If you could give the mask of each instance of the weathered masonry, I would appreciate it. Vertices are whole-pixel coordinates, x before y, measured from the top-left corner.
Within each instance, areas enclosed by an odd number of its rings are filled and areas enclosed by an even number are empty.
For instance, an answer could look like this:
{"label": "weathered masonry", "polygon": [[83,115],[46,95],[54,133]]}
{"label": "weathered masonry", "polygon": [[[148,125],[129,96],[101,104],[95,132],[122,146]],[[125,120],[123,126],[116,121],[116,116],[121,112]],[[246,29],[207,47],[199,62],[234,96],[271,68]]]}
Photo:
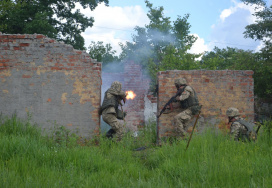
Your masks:
{"label": "weathered masonry", "polygon": [[99,132],[100,120],[98,113],[101,99],[101,63],[95,62],[86,52],[74,50],[72,46],[50,39],[42,35],[16,35],[0,34],[0,112],[4,115],[10,116],[15,113],[22,118],[26,118],[27,114],[31,115],[31,119],[46,130],[52,129],[56,125],[62,125],[77,131],[80,136],[90,136]]}
{"label": "weathered masonry", "polygon": [[[192,85],[198,94],[200,102],[203,106],[200,122],[198,129],[207,125],[213,125],[217,127],[225,126],[225,114],[228,107],[237,107],[243,115],[253,121],[254,115],[254,82],[252,76],[254,71],[232,71],[228,70],[218,71],[197,70],[185,71],[179,70],[158,72],[158,98],[154,97],[148,93],[150,79],[144,75],[141,66],[132,62],[124,62],[124,71],[117,73],[110,72],[101,74],[101,64],[92,59],[85,51],[74,50],[72,46],[50,39],[42,35],[16,35],[0,34],[0,113],[9,116],[15,113],[20,117],[24,119],[31,114],[31,120],[41,126],[44,131],[62,125],[76,132],[81,136],[88,137],[99,133],[101,121],[98,112],[101,101],[101,96],[110,86],[113,81],[120,81],[125,91],[131,90],[137,95],[135,99],[127,101],[123,108],[128,114],[126,118],[126,125],[128,129],[135,131],[150,119],[155,120],[155,113],[161,110],[164,105],[176,92],[174,80],[180,77],[185,77],[190,85]],[[158,121],[158,140],[163,137],[174,135],[175,131],[172,124],[173,117],[178,113],[177,109],[169,114],[163,114]],[[195,118],[189,123],[192,124]]]}
{"label": "weathered masonry", "polygon": [[[200,102],[203,106],[201,116],[201,126],[209,125],[213,125],[216,127],[224,126],[226,118],[226,110],[230,107],[235,107],[239,109],[242,116],[246,117],[250,120],[254,120],[254,82],[252,76],[254,72],[249,70],[243,71],[224,70],[220,71],[198,70],[185,71],[179,70],[175,70],[173,71],[164,71],[158,73],[158,101],[157,110],[160,111],[170,98],[175,95],[176,91],[174,84],[174,80],[177,78],[183,77],[187,79],[188,85],[190,85],[194,88],[198,95]],[[162,114],[157,123],[158,143],[162,137],[174,136],[175,131],[172,122],[173,118],[179,111],[176,105],[176,110],[168,114]],[[190,123],[193,124],[196,118],[193,118]]]}

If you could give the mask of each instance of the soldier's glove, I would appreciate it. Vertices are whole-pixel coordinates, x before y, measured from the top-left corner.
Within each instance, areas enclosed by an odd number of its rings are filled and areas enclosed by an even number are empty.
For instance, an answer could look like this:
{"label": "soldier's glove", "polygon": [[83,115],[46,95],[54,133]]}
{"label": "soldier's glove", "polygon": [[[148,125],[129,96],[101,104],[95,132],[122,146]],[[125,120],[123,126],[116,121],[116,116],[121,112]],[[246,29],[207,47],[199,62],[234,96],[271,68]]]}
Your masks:
{"label": "soldier's glove", "polygon": [[180,101],[180,96],[177,96],[173,101],[173,102],[177,102]]}

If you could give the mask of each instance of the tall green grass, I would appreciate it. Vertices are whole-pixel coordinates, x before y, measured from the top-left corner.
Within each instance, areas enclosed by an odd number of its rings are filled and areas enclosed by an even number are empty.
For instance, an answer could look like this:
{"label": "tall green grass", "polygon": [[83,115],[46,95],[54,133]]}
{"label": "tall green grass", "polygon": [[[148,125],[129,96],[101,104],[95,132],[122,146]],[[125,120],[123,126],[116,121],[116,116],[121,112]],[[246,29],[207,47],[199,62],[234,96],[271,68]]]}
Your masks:
{"label": "tall green grass", "polygon": [[[145,130],[140,131],[139,136],[135,138],[127,134],[121,142],[117,143],[107,139],[102,136],[89,140],[83,140],[72,134],[63,127],[59,128],[54,134],[47,136],[42,135],[39,129],[26,121],[20,120],[15,116],[11,118],[0,117],[0,187],[100,187],[272,187],[272,161],[271,130],[272,122],[267,122],[261,129],[257,142],[246,143],[233,141],[226,134],[210,129],[201,134],[194,133],[189,148],[185,151],[187,141],[178,141],[166,142],[160,148],[154,145],[156,137],[154,124],[150,124]],[[135,151],[135,149],[142,146],[148,147],[144,150]]]}

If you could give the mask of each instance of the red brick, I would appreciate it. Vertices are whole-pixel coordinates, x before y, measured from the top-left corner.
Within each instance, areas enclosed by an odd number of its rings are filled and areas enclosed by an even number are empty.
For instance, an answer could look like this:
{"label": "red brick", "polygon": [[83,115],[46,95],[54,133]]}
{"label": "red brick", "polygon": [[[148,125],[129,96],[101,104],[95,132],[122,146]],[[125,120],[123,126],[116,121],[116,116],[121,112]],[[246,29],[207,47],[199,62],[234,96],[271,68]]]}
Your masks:
{"label": "red brick", "polygon": [[29,75],[22,75],[22,78],[31,78],[33,76]]}
{"label": "red brick", "polygon": [[77,62],[77,59],[69,59],[69,62]]}
{"label": "red brick", "polygon": [[62,68],[58,67],[51,67],[51,70],[62,70]]}
{"label": "red brick", "polygon": [[3,42],[13,42],[15,40],[8,39],[4,39]]}
{"label": "red brick", "polygon": [[45,36],[43,35],[36,35],[37,40],[38,39],[45,38]]}
{"label": "red brick", "polygon": [[64,66],[64,65],[59,63],[55,63],[55,66]]}
{"label": "red brick", "polygon": [[23,39],[27,36],[23,35],[17,35],[16,38],[19,39]]}
{"label": "red brick", "polygon": [[8,38],[16,38],[16,35],[8,35]]}
{"label": "red brick", "polygon": [[93,67],[92,70],[100,70],[101,72],[101,67]]}
{"label": "red brick", "polygon": [[249,75],[253,75],[254,73],[254,71],[250,70],[244,72]]}
{"label": "red brick", "polygon": [[2,65],[5,66],[9,66],[5,63],[7,62],[10,62],[10,60],[8,59],[1,59],[0,62],[5,64]]}
{"label": "red brick", "polygon": [[247,86],[249,84],[247,83],[240,83],[241,86]]}
{"label": "red brick", "polygon": [[19,46],[24,47],[26,47],[30,45],[30,43],[20,43]]}

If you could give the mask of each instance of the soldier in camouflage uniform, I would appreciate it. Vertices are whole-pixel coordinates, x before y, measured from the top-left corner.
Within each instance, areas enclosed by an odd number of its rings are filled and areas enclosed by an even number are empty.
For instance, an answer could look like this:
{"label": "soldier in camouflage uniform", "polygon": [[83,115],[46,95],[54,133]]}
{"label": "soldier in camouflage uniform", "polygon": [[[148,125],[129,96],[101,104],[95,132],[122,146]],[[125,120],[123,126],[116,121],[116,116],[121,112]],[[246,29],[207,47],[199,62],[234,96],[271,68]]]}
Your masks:
{"label": "soldier in camouflage uniform", "polygon": [[121,100],[124,100],[124,103],[126,98],[126,93],[122,90],[122,86],[120,82],[114,81],[116,82],[113,82],[110,88],[105,92],[104,99],[102,105],[100,109],[100,114],[102,114],[102,118],[105,122],[111,126],[111,129],[107,132],[107,137],[111,138],[112,137],[116,137],[116,141],[120,141],[122,138],[124,130],[124,126],[117,120],[120,119],[124,119],[126,113],[118,109],[118,106],[121,105]]}
{"label": "soldier in camouflage uniform", "polygon": [[227,117],[228,115],[229,123],[231,123],[230,132],[230,134],[236,142],[237,141],[241,140],[244,141],[254,141],[257,139],[257,135],[253,128],[254,124],[246,121],[242,118],[241,119],[239,111],[237,108],[231,107],[226,111],[226,113]]}
{"label": "soldier in camouflage uniform", "polygon": [[197,95],[195,91],[192,87],[187,85],[187,82],[185,78],[180,78],[175,80],[175,85],[177,89],[178,90],[182,89],[182,91],[183,91],[181,95],[176,97],[176,102],[180,102],[182,110],[183,109],[184,109],[181,113],[177,114],[174,118],[174,125],[177,130],[177,136],[183,138],[186,136],[186,127],[188,122],[193,116],[194,115],[198,113],[200,109],[199,103]]}

